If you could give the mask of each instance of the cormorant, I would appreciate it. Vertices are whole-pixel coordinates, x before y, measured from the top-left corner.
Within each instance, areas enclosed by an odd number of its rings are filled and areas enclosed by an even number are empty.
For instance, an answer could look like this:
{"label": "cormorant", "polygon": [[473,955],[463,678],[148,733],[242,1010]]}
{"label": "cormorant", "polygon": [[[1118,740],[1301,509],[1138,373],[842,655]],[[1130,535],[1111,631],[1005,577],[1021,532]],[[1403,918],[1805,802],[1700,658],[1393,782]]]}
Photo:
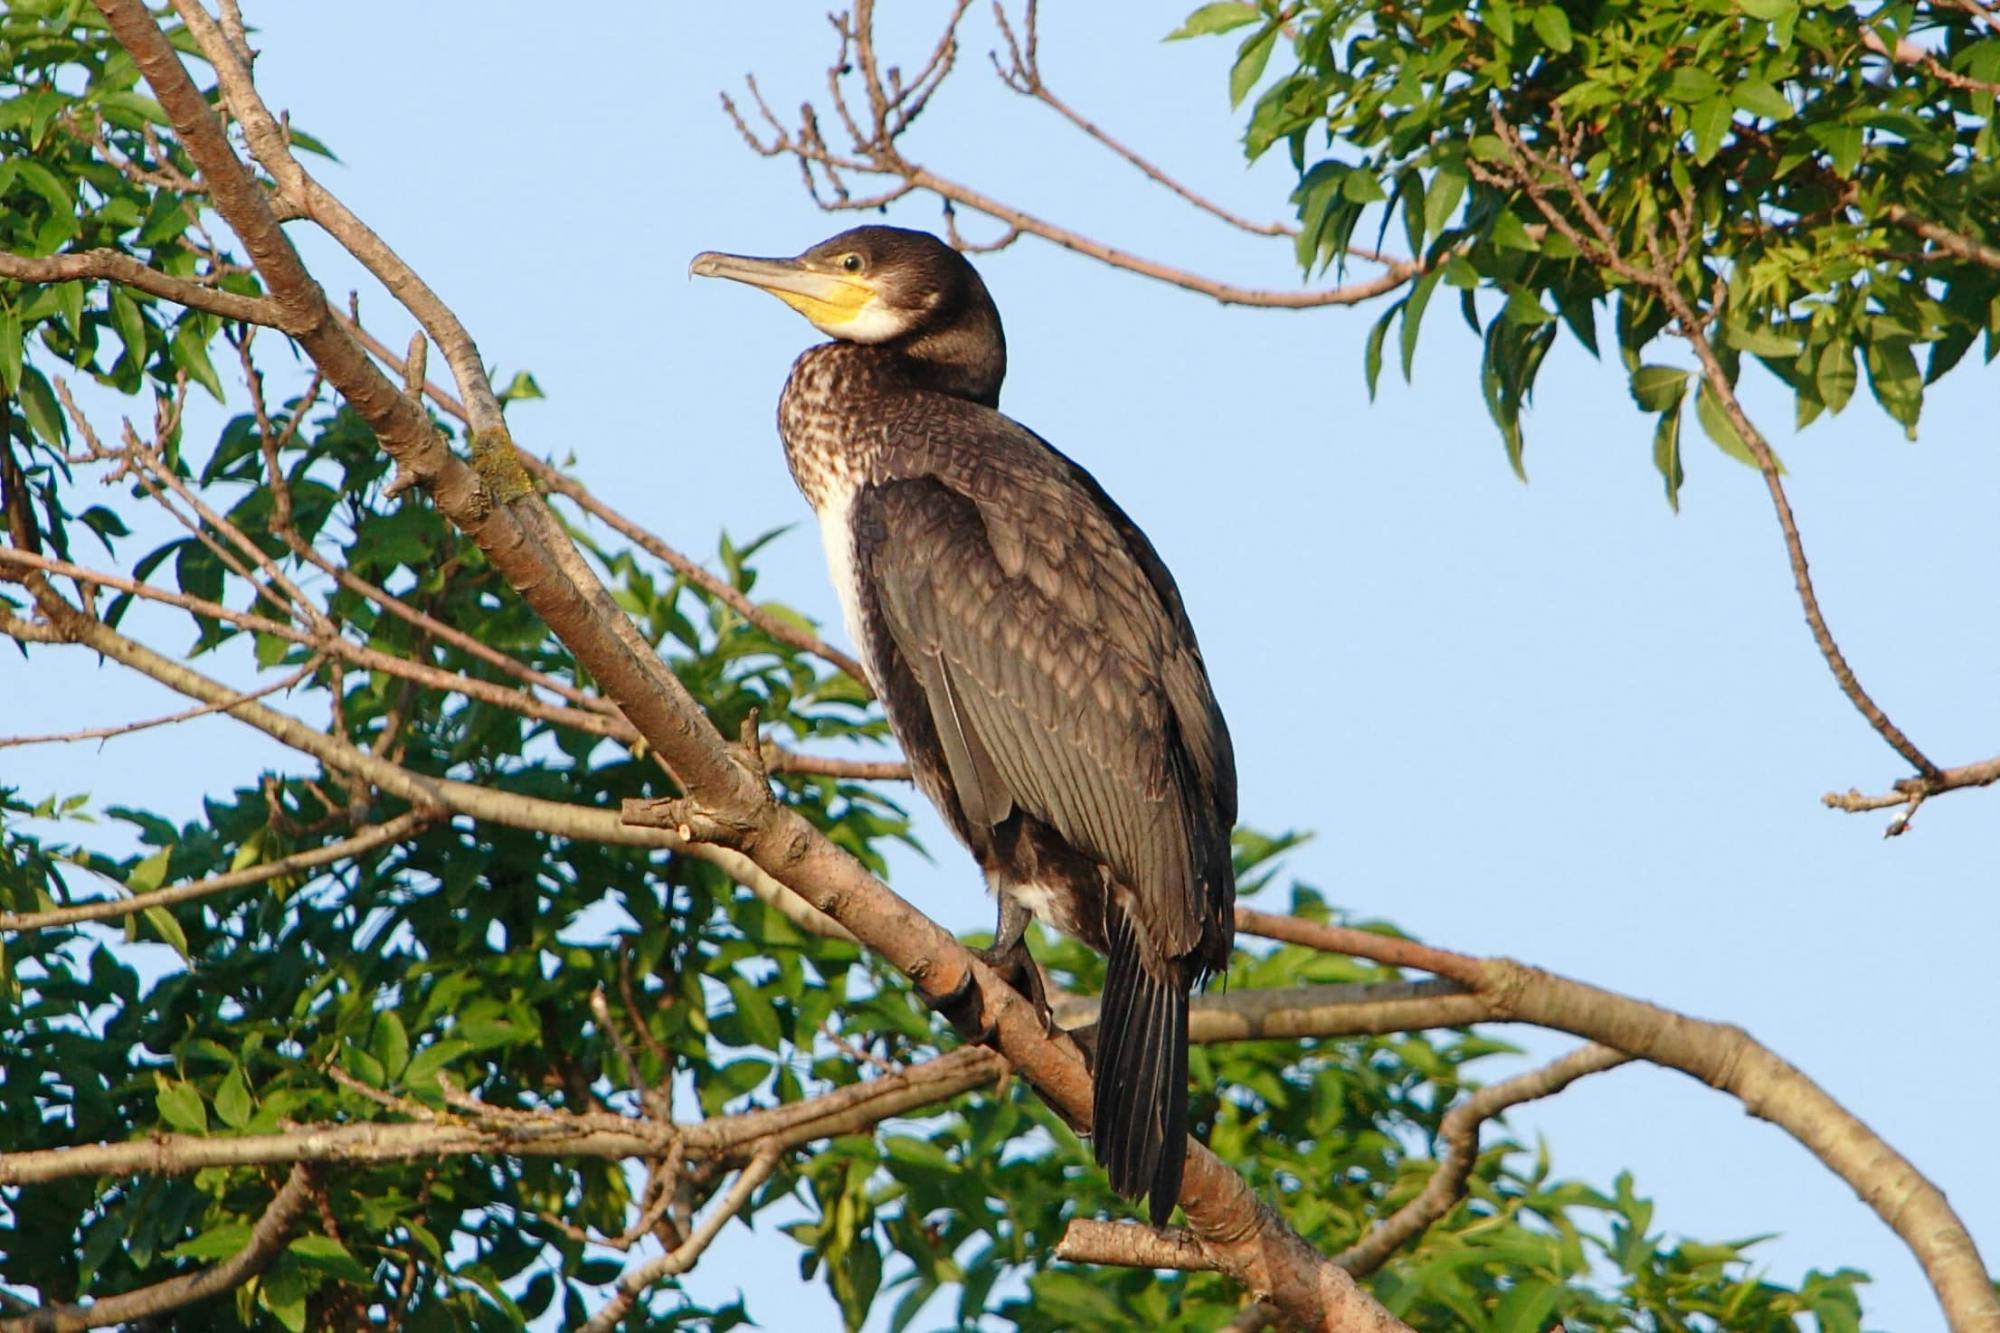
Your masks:
{"label": "cormorant", "polygon": [[1094,1053],[1093,1151],[1120,1195],[1149,1198],[1153,1223],[1164,1224],[1179,1194],[1185,1149],[1188,991],[1225,966],[1233,943],[1235,779],[1232,746],[1175,582],[1145,536],[1084,469],[997,409],[1006,353],[999,315],[977,271],[955,250],[925,232],[871,225],[841,233],[789,260],[701,253],[690,273],[734,279],[772,292],[832,339],[798,357],[779,401],[778,423],[793,477],[816,512],[847,627],[921,789],[977,858],[1000,904],[995,944],[986,956],[1048,1015],[1039,976],[1021,938],[1030,914],[1079,938],[1109,958]]}

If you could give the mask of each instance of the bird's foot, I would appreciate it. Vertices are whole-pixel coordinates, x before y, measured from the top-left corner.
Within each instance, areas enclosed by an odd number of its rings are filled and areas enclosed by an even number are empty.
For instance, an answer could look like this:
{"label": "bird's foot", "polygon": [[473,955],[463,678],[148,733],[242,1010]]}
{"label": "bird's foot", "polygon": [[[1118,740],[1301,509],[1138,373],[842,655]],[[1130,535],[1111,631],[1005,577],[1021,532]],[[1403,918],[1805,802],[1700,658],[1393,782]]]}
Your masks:
{"label": "bird's foot", "polygon": [[[1034,1005],[1046,1035],[1053,1035],[1057,1030],[1047,998],[1042,976],[1024,941],[1018,940],[1008,949],[981,949],[971,951],[997,973],[1001,979]],[[919,989],[918,993],[929,1007],[943,1015],[968,1042],[993,1047],[996,1030],[993,1024],[982,1022],[983,999],[973,973],[969,968],[950,992],[940,996],[932,996]]]}

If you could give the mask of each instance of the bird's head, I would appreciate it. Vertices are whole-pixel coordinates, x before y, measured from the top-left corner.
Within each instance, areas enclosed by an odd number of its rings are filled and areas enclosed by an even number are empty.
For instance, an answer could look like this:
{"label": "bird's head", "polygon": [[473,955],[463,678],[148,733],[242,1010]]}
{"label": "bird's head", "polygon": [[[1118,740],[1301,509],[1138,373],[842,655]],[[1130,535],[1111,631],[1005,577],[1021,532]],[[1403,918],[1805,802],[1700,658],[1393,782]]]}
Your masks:
{"label": "bird's head", "polygon": [[799,312],[820,331],[836,339],[864,345],[888,345],[944,389],[981,401],[995,401],[1005,362],[1004,339],[997,310],[977,272],[963,256],[930,233],[886,226],[864,226],[841,233],[792,258],[761,258],[710,251],[697,255],[690,264],[691,275],[732,279],[766,290]]}

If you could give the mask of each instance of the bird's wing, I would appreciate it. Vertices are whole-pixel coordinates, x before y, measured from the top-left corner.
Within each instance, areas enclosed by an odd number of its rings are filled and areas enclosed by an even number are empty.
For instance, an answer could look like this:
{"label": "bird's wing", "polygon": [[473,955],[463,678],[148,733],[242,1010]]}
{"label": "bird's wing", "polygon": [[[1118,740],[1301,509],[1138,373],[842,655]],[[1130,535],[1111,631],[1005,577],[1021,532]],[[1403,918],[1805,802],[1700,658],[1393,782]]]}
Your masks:
{"label": "bird's wing", "polygon": [[[1037,513],[1013,513],[932,477],[864,486],[851,509],[857,573],[891,645],[920,684],[956,791],[969,819],[996,822],[1017,806],[1052,827],[1072,846],[1108,866],[1118,882],[1139,897],[1140,920],[1163,954],[1182,956],[1199,946],[1214,908],[1203,900],[1227,889],[1200,883],[1212,874],[1216,795],[1200,781],[1178,717],[1176,673],[1187,669],[1171,613],[1118,535],[1077,490],[1050,479],[1042,493],[1004,488],[1015,504],[1040,506]],[[1227,824],[1219,834],[1226,859]]]}

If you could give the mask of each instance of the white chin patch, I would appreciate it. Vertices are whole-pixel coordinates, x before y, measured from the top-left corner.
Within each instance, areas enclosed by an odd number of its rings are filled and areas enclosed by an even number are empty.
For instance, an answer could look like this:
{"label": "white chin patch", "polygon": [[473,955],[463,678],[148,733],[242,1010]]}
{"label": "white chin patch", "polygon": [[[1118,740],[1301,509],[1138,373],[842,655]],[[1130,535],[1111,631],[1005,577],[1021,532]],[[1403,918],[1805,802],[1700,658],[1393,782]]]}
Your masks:
{"label": "white chin patch", "polygon": [[839,339],[865,344],[879,343],[895,338],[907,331],[908,323],[907,318],[890,310],[876,297],[872,297],[851,319],[838,324],[819,324],[821,331]]}

